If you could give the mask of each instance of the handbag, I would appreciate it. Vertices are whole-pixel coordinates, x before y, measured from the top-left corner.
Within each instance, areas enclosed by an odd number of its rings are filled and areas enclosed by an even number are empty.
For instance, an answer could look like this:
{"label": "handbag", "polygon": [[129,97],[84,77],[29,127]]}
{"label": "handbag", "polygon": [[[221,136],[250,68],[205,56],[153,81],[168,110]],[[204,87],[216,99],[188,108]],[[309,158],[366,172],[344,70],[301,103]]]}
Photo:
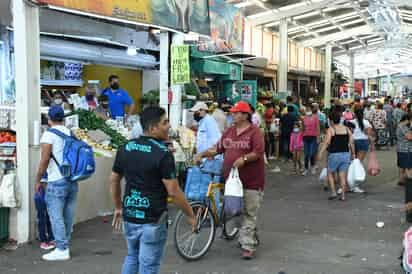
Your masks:
{"label": "handbag", "polygon": [[240,179],[238,169],[236,168],[232,168],[228,178],[225,185],[224,200],[224,209],[225,215],[230,217],[242,214],[243,206],[243,185]]}

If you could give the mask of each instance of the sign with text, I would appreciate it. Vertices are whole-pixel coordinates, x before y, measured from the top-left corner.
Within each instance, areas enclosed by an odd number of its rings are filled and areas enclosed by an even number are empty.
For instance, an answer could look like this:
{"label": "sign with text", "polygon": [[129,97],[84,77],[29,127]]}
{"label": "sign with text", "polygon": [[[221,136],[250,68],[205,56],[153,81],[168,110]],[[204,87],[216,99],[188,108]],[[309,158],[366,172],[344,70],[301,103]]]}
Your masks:
{"label": "sign with text", "polygon": [[33,2],[41,4],[48,4],[54,6],[101,15],[113,18],[155,25],[187,32],[191,31],[206,35],[210,35],[210,22],[209,15],[208,0],[116,0],[32,0]]}
{"label": "sign with text", "polygon": [[171,81],[172,85],[178,85],[188,83],[190,82],[190,75],[189,52],[189,45],[172,45],[171,50]]}

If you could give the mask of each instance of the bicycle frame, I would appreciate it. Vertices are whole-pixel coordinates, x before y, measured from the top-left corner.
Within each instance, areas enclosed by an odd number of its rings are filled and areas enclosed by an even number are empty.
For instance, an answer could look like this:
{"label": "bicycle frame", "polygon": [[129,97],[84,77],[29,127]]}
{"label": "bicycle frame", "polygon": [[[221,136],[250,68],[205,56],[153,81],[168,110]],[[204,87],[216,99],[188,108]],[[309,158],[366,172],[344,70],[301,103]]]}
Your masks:
{"label": "bicycle frame", "polygon": [[208,187],[207,195],[206,195],[208,204],[207,209],[204,214],[205,214],[204,217],[206,217],[209,209],[212,210],[212,214],[214,218],[217,225],[218,226],[219,226],[221,222],[220,218],[222,217],[220,216],[218,216],[218,212],[214,195],[216,189],[219,191],[224,189],[225,185],[221,183],[210,183]]}

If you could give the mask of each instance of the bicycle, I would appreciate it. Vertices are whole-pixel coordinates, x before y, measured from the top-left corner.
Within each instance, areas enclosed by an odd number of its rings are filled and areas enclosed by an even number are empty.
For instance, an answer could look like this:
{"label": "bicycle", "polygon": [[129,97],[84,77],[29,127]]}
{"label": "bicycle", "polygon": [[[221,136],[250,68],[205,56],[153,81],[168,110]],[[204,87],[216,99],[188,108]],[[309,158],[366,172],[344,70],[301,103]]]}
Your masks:
{"label": "bicycle", "polygon": [[[189,261],[194,261],[198,260],[207,254],[213,243],[217,228],[222,227],[222,236],[227,240],[233,240],[239,232],[240,222],[240,216],[238,215],[229,217],[225,216],[224,210],[224,202],[221,202],[220,213],[215,199],[216,195],[216,190],[219,191],[219,194],[223,194],[224,184],[213,182],[209,184],[207,193],[204,201],[193,201],[190,204],[197,218],[198,223],[194,232],[192,227],[185,219],[185,214],[181,211],[178,212],[174,223],[174,240],[177,251],[180,256]],[[203,235],[206,239],[203,244],[200,241]],[[220,195],[220,202],[222,200],[223,195]]]}

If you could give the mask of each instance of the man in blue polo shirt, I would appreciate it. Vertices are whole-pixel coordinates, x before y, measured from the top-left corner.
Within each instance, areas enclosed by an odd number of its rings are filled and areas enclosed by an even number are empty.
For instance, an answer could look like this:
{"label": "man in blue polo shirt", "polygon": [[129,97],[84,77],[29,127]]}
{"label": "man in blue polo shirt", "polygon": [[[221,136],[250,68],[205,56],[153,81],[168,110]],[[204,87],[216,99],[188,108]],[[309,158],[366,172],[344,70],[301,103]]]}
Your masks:
{"label": "man in blue polo shirt", "polygon": [[132,99],[124,89],[120,88],[119,83],[119,77],[115,75],[111,75],[108,80],[110,86],[102,91],[102,95],[106,95],[109,99],[109,107],[112,118],[116,120],[116,117],[125,117],[125,106],[129,106],[129,110],[128,114],[130,115],[134,114],[135,106]]}

